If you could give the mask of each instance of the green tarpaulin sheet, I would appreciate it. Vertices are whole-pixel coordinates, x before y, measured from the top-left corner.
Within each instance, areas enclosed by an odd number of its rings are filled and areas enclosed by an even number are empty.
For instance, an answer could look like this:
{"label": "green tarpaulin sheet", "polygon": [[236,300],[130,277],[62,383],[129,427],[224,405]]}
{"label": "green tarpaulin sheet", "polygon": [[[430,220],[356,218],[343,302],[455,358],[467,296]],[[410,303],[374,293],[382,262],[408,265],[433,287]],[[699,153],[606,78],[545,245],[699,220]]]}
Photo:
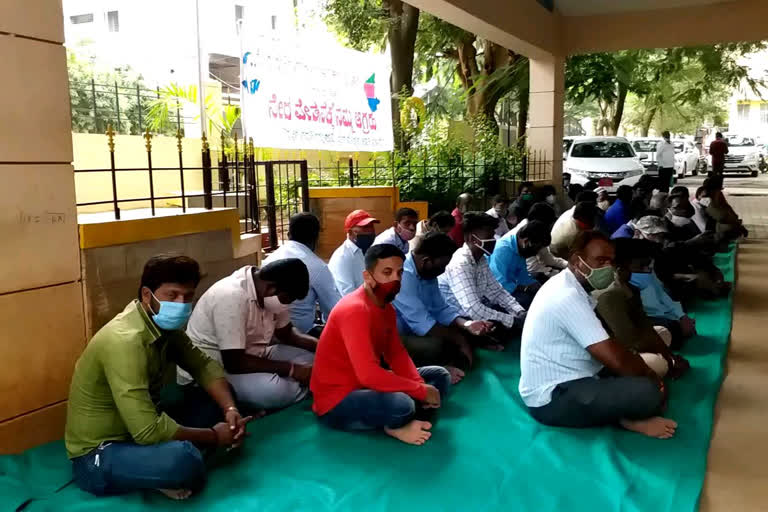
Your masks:
{"label": "green tarpaulin sheet", "polygon": [[[173,502],[153,492],[106,498],[92,497],[70,483],[70,467],[61,442],[50,443],[17,456],[0,457],[0,510],[53,511],[113,511],[176,510],[218,512],[255,511],[480,511],[533,511],[537,512],[606,511],[680,512],[696,510],[704,479],[716,397],[721,383],[731,323],[731,298],[712,302],[699,302],[693,309],[700,336],[688,342],[684,353],[693,368],[682,380],[671,383],[668,415],[680,424],[674,440],[655,440],[614,428],[576,430],[542,427],[529,417],[518,394],[519,358],[515,345],[502,354],[481,352],[474,371],[458,386],[443,407],[431,440],[422,447],[407,446],[379,433],[357,434],[334,431],[318,425],[306,402],[251,424],[251,435],[242,452],[212,470],[205,490],[184,503]],[[734,274],[734,250],[716,258],[729,281]]]}

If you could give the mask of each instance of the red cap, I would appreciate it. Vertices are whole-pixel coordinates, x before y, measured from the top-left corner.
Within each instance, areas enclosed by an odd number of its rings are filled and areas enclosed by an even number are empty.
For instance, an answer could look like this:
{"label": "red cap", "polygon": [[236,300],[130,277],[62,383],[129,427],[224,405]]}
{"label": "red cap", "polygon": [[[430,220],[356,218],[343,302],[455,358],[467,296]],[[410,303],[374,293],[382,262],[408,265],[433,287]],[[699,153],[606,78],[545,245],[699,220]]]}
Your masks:
{"label": "red cap", "polygon": [[344,227],[346,231],[356,226],[366,226],[372,223],[379,223],[380,221],[372,217],[367,211],[363,210],[355,210],[349,214],[346,218]]}

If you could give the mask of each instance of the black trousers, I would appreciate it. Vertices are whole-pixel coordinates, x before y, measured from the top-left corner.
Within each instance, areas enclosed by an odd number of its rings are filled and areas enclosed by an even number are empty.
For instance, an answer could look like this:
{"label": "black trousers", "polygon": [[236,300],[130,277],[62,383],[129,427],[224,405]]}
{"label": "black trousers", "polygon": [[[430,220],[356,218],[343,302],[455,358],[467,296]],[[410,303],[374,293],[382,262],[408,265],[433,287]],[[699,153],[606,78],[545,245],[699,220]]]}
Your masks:
{"label": "black trousers", "polygon": [[674,168],[659,168],[658,175],[658,179],[659,191],[668,193],[670,189],[670,186],[674,172]]}

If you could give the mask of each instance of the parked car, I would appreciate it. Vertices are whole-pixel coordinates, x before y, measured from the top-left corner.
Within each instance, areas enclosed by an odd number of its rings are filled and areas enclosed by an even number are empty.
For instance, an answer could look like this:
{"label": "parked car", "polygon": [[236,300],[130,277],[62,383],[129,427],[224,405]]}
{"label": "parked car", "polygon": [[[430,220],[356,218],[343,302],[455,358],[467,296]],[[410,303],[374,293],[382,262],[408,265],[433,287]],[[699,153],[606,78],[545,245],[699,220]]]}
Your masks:
{"label": "parked car", "polygon": [[678,179],[684,178],[688,175],[696,175],[698,172],[700,152],[692,141],[683,139],[673,139],[672,142],[675,148],[675,168]]}
{"label": "parked car", "polygon": [[646,137],[644,138],[634,138],[630,139],[632,146],[644,168],[646,174],[654,176],[658,176],[658,167],[656,159],[656,151],[657,145],[664,139],[658,138],[652,138]]}
{"label": "parked car", "polygon": [[[729,146],[729,152],[725,157],[725,162],[724,173],[747,173],[754,177],[759,176],[761,146],[757,145],[754,138],[742,136],[734,134],[724,134]],[[708,164],[711,168],[711,154],[708,157]]]}
{"label": "parked car", "polygon": [[635,185],[644,173],[644,168],[628,140],[623,137],[571,137],[571,143],[564,162],[564,171],[570,174],[572,183],[584,185],[590,180],[596,180],[600,186],[605,187],[609,193],[615,192],[620,185]]}

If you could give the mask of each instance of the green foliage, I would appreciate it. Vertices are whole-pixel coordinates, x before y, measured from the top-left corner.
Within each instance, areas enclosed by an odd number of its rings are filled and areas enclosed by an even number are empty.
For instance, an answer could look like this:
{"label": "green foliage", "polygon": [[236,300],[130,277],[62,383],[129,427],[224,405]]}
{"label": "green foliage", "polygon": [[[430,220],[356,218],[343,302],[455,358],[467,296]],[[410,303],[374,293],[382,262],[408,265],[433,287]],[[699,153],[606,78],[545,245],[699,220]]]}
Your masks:
{"label": "green foliage", "polygon": [[[176,112],[180,109],[198,109],[199,98],[198,93],[198,87],[194,85],[182,86],[174,83],[161,89],[157,98],[150,103],[147,113],[147,124],[152,131],[161,133],[171,130],[176,126]],[[204,99],[206,119],[208,126],[208,133],[221,132],[227,136],[231,135],[232,129],[240,116],[240,110],[239,106],[227,105],[221,106],[211,94],[207,94]],[[199,114],[194,120],[199,120]]]}
{"label": "green foliage", "polygon": [[329,0],[325,6],[326,10],[324,20],[329,27],[334,30],[344,44],[352,48],[362,51],[366,51],[372,48],[381,49],[385,47],[388,27],[390,22],[387,10],[383,8],[381,0]]}

